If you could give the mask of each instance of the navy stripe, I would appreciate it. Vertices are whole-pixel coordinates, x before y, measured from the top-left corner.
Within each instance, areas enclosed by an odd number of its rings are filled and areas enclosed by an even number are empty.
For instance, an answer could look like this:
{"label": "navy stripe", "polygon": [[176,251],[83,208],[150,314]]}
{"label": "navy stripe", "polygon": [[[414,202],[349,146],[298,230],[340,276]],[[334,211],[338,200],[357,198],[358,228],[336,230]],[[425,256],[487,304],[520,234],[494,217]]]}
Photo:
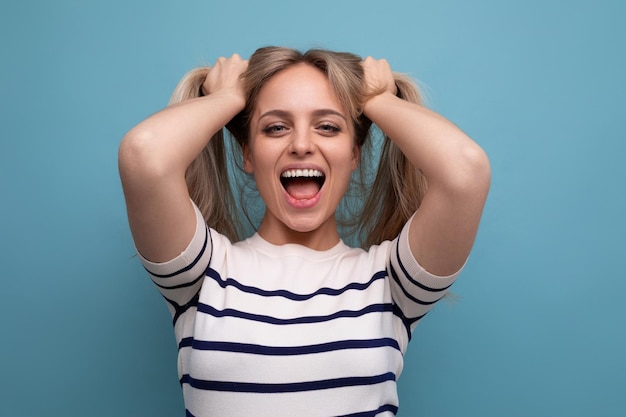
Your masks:
{"label": "navy stripe", "polygon": [[281,356],[300,355],[320,353],[350,349],[361,349],[387,347],[391,347],[399,351],[401,351],[397,341],[391,338],[384,338],[364,340],[344,340],[313,345],[297,346],[288,346],[280,347],[241,343],[229,342],[218,342],[194,340],[190,337],[182,339],[179,345],[179,349],[186,347],[191,347],[197,350],[206,350],[241,353],[271,356]]}
{"label": "navy stripe", "polygon": [[439,292],[447,290],[452,284],[442,288],[433,288],[426,286],[420,282],[416,281],[411,277],[406,269],[403,264],[400,257],[399,250],[399,243],[402,235],[400,234],[396,242],[396,257],[398,264],[404,275],[411,283],[426,291],[433,292]]}
{"label": "navy stripe", "polygon": [[210,247],[211,253],[210,251],[207,270],[210,265],[213,258],[214,246],[211,230],[207,225],[207,229],[210,241]]}
{"label": "navy stripe", "polygon": [[[160,275],[152,272],[147,268],[144,267],[149,274],[156,278],[170,278],[177,275],[187,271],[193,268],[198,262],[204,253],[206,249],[208,242],[208,229],[209,228],[205,227],[205,239],[202,248],[200,252],[193,261],[192,263],[181,269],[173,273]],[[162,288],[167,288],[166,286]]]}
{"label": "navy stripe", "polygon": [[194,388],[204,390],[227,392],[250,393],[289,393],[331,389],[354,386],[372,385],[382,383],[389,381],[395,381],[395,374],[389,372],[384,374],[365,377],[348,377],[305,382],[283,383],[258,383],[238,382],[216,381],[202,380],[194,378],[186,373],[180,380],[181,385],[187,384]]}
{"label": "navy stripe", "polygon": [[261,322],[272,324],[281,325],[312,323],[318,323],[332,320],[340,318],[355,318],[369,313],[382,312],[389,312],[393,311],[393,305],[388,303],[384,304],[372,304],[360,310],[344,310],[325,316],[311,316],[299,317],[288,319],[277,318],[271,316],[261,315],[230,309],[218,310],[211,306],[202,303],[198,303],[198,311],[216,317],[233,317]]}
{"label": "navy stripe", "polygon": [[192,286],[199,282],[205,276],[205,272],[202,273],[202,274],[193,280],[192,281],[173,286],[167,286],[161,285],[155,281],[153,281],[156,286],[165,290],[174,290],[178,289]]}
{"label": "navy stripe", "polygon": [[199,300],[200,291],[198,291],[188,302],[183,305],[181,305],[172,300],[171,300],[164,296],[163,297],[175,310],[173,317],[173,324],[175,325],[180,316],[185,313],[188,309],[197,305]]}
{"label": "navy stripe", "polygon": [[424,314],[423,315],[408,319],[409,326],[413,326],[412,325],[420,320],[428,314],[428,312]]}
{"label": "navy stripe", "polygon": [[356,413],[340,416],[341,417],[374,417],[380,413],[387,412],[391,412],[395,415],[398,410],[398,406],[391,404],[381,405],[377,410]]}
{"label": "navy stripe", "polygon": [[[379,414],[385,412],[392,412],[395,416],[398,410],[398,407],[392,404],[381,405],[377,410],[355,413],[352,414],[339,416],[340,417],[374,417]],[[190,411],[186,409],[185,412],[186,412],[185,417],[195,417]]]}
{"label": "navy stripe", "polygon": [[392,265],[389,266],[391,274],[393,279],[397,284],[407,298],[415,303],[420,305],[427,306],[434,304],[443,298],[445,294],[438,298],[434,301],[424,301],[417,298],[411,295],[405,288],[402,284],[400,279],[395,269]]}
{"label": "navy stripe", "polygon": [[404,326],[408,336],[408,340],[410,341],[412,336],[411,328],[411,324],[417,321],[423,317],[425,316],[423,315],[421,316],[414,320],[414,321],[406,317],[402,311],[398,306],[394,304],[393,313],[395,315],[401,320]]}
{"label": "navy stripe", "polygon": [[230,278],[223,280],[220,274],[215,270],[211,268],[207,270],[207,276],[211,278],[219,284],[223,288],[230,286],[234,287],[243,292],[266,297],[276,296],[296,301],[305,301],[319,295],[324,295],[337,296],[349,290],[357,290],[361,291],[366,289],[372,285],[372,283],[380,279],[384,279],[387,275],[387,271],[379,271],[372,276],[368,282],[364,283],[351,283],[342,288],[336,289],[325,287],[319,289],[313,293],[309,294],[298,294],[285,290],[265,290],[257,287],[249,286],[240,283],[234,279]]}

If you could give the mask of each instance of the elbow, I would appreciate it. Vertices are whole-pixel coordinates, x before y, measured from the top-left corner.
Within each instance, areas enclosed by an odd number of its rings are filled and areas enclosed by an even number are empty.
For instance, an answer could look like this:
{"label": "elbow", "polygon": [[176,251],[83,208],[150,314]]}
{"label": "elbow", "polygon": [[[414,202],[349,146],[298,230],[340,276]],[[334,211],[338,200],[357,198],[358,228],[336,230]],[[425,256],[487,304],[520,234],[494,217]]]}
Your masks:
{"label": "elbow", "polygon": [[166,170],[165,160],[159,156],[158,147],[154,136],[152,132],[143,130],[139,130],[135,128],[127,133],[123,138],[120,144],[118,152],[118,168],[123,181],[125,179],[145,180],[151,178],[162,176]]}
{"label": "elbow", "polygon": [[467,158],[468,174],[472,181],[475,187],[478,187],[486,192],[488,191],[491,183],[491,168],[489,159],[486,153],[483,149],[476,145],[472,150],[468,152]]}
{"label": "elbow", "polygon": [[481,197],[486,199],[491,183],[491,168],[488,156],[482,148],[475,144],[473,144],[461,150],[450,171],[446,183],[446,187],[452,195],[463,196],[471,196],[471,198]]}

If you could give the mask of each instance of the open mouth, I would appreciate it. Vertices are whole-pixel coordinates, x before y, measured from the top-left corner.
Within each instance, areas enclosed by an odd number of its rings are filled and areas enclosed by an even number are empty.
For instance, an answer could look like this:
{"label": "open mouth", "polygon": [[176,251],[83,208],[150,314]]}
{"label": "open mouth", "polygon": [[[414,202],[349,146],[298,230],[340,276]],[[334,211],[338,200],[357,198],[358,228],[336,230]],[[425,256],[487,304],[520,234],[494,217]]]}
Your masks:
{"label": "open mouth", "polygon": [[285,171],[281,175],[280,180],[283,187],[290,196],[298,200],[307,200],[317,196],[325,181],[325,175],[320,171],[316,169],[290,169]]}

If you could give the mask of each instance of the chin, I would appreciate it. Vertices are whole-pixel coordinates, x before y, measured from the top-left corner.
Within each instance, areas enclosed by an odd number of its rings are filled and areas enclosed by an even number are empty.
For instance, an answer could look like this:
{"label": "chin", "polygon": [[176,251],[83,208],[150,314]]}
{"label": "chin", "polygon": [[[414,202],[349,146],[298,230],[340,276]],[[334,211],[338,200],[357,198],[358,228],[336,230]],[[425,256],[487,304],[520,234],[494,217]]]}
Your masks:
{"label": "chin", "polygon": [[317,230],[321,227],[322,223],[318,222],[295,222],[290,224],[286,222],[286,226],[291,230],[300,233],[308,233],[313,232]]}
{"label": "chin", "polygon": [[285,218],[283,222],[288,228],[296,232],[301,233],[309,233],[314,232],[329,225],[330,219],[320,218],[318,217],[302,218],[306,216],[299,215],[300,218]]}

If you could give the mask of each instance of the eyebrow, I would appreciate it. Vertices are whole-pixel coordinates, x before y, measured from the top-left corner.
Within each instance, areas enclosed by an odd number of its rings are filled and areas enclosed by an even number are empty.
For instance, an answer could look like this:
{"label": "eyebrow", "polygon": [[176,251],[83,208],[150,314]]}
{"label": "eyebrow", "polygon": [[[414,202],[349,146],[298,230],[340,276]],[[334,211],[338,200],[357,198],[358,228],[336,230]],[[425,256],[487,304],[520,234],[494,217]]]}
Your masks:
{"label": "eyebrow", "polygon": [[[270,110],[260,115],[259,120],[265,117],[271,116],[275,116],[287,118],[292,116],[292,113],[286,110],[274,109],[275,110]],[[312,115],[315,117],[330,115],[335,115],[342,118],[342,119],[347,120],[345,116],[340,112],[333,109],[319,109],[312,112]]]}

